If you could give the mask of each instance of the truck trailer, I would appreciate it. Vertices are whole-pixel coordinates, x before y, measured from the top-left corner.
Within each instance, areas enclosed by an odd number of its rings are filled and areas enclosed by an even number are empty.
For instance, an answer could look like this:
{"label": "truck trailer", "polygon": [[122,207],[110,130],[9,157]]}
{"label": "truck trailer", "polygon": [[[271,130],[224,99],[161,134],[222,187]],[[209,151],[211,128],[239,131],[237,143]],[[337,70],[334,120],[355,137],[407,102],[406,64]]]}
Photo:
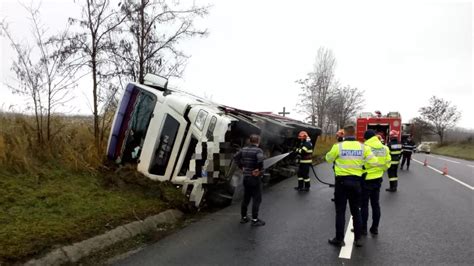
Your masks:
{"label": "truck trailer", "polygon": [[[197,207],[206,200],[218,205],[229,204],[236,196],[241,182],[242,174],[232,159],[234,154],[247,144],[250,134],[261,134],[261,146],[267,159],[293,151],[298,144],[297,135],[300,130],[308,131],[314,146],[322,130],[318,128],[296,120],[269,113],[261,113],[242,110],[219,104],[183,91],[168,88],[167,79],[151,74],[146,74],[144,84],[133,82],[128,84],[120,100],[113,122],[107,148],[107,157],[119,164],[135,164],[137,170],[152,180],[169,181],[181,187],[183,192]],[[283,159],[266,170],[266,179],[296,175],[296,163],[292,156],[279,156]]]}

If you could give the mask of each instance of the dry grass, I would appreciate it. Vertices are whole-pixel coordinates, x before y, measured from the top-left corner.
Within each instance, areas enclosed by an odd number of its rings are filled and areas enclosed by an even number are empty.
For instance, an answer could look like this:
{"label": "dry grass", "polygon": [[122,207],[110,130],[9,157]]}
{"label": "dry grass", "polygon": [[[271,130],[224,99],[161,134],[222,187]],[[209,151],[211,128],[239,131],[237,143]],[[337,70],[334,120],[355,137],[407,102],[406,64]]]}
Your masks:
{"label": "dry grass", "polygon": [[114,170],[102,166],[102,159],[95,150],[90,120],[86,118],[68,117],[55,117],[54,128],[59,128],[52,141],[39,145],[36,140],[32,117],[22,115],[0,113],[0,265],[20,262],[49,250],[55,246],[73,243],[110,229],[120,224],[158,213],[169,207],[186,208],[185,199],[181,192],[169,183],[154,182],[131,169]]}
{"label": "dry grass", "polygon": [[313,157],[315,161],[319,162],[324,161],[324,157],[326,154],[337,141],[335,137],[334,136],[330,136],[322,135],[317,139],[316,146],[313,153]]}
{"label": "dry grass", "polygon": [[60,164],[62,168],[67,168],[73,170],[88,170],[92,171],[98,167],[101,161],[94,148],[92,131],[90,126],[91,122],[84,118],[70,117],[55,117],[53,120],[53,128],[55,131],[51,140],[45,143],[39,144],[36,137],[33,117],[19,114],[0,113],[0,167],[7,170],[12,173],[35,173],[48,167],[56,168],[56,164]]}

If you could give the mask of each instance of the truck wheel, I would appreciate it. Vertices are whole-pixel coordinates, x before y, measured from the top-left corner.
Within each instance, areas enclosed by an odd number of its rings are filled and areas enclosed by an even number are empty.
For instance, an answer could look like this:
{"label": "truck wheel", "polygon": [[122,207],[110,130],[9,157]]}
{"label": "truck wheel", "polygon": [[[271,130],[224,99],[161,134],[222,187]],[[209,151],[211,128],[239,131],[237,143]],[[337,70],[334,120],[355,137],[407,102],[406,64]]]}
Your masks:
{"label": "truck wheel", "polygon": [[229,206],[232,202],[232,195],[230,194],[226,191],[222,189],[217,189],[219,190],[209,191],[206,196],[206,202],[208,202],[210,206],[216,207],[220,207],[218,208]]}

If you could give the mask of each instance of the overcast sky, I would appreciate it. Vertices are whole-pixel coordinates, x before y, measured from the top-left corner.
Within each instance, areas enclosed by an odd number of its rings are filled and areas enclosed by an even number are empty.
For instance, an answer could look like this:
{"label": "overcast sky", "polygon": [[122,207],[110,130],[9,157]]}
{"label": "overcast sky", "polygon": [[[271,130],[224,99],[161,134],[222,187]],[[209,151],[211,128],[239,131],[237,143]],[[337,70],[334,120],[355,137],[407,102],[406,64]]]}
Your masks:
{"label": "overcast sky", "polygon": [[[446,99],[457,105],[463,116],[458,125],[463,127],[474,128],[474,120],[471,116],[473,100],[472,36],[473,32],[472,3],[467,1],[409,2],[397,1],[380,3],[381,1],[266,1],[260,0],[214,1],[209,0],[201,3],[212,3],[210,15],[198,23],[210,31],[208,38],[187,41],[181,45],[191,57],[182,80],[169,81],[181,88],[209,98],[219,103],[255,111],[280,111],[285,105],[291,117],[302,118],[295,108],[298,101],[299,87],[295,82],[312,70],[318,48],[322,46],[332,49],[337,60],[336,79],[343,85],[350,85],[365,91],[365,111],[399,111],[405,121],[418,115],[418,109],[428,104],[428,99],[433,95]],[[62,28],[68,16],[79,16],[79,7],[70,0],[43,0],[43,20],[53,32]],[[27,38],[28,29],[24,11],[16,1],[2,0],[0,15],[9,21],[14,35],[20,38]],[[8,43],[2,38],[1,69],[2,84],[10,78],[10,59],[13,55]],[[75,108],[82,113],[88,113],[89,79],[81,83],[82,91],[76,93]],[[0,105],[5,109],[12,104],[22,103],[19,99],[11,95],[3,85],[0,92]]]}

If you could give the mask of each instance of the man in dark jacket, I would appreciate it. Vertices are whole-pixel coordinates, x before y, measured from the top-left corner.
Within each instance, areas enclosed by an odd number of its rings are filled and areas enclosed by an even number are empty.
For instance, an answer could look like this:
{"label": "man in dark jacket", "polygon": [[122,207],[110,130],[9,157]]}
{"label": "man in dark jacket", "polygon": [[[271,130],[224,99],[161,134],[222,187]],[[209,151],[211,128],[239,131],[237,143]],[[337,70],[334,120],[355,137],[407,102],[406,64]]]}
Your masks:
{"label": "man in dark jacket", "polygon": [[407,165],[407,170],[409,170],[411,158],[412,153],[415,148],[415,143],[412,139],[411,134],[402,144],[402,160],[400,169],[402,169],[406,161]]}
{"label": "man in dark jacket", "polygon": [[259,135],[254,134],[250,136],[250,144],[242,149],[234,156],[234,160],[242,170],[243,174],[244,198],[241,207],[241,219],[240,223],[246,223],[251,220],[247,217],[247,207],[252,199],[252,219],[251,226],[261,226],[266,225],[264,221],[258,218],[259,205],[260,205],[262,197],[262,184],[261,179],[263,172],[263,163],[264,157],[262,149],[259,148],[260,139]]}

